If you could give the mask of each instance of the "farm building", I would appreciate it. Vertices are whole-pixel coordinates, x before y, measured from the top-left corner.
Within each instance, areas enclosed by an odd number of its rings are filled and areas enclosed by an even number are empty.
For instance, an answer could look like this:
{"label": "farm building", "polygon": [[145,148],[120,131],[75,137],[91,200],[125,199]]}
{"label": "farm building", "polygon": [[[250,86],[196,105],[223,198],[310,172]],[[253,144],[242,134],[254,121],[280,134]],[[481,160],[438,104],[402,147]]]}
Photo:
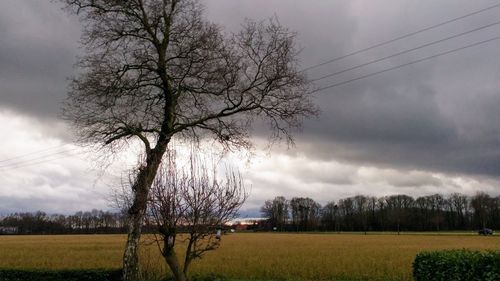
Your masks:
{"label": "farm building", "polygon": [[241,219],[236,219],[232,221],[230,221],[227,225],[233,229],[237,231],[253,230],[258,229],[261,224],[267,219],[264,218],[239,218]]}

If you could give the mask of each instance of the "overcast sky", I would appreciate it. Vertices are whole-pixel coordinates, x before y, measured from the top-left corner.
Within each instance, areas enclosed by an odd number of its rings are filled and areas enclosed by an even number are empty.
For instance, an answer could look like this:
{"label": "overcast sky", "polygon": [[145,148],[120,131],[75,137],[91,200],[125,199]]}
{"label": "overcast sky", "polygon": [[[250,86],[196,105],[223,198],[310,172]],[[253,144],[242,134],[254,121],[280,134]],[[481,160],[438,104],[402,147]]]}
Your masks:
{"label": "overcast sky", "polygon": [[[399,193],[417,196],[430,194],[459,192],[471,195],[480,190],[496,196],[500,192],[500,39],[490,42],[321,91],[315,95],[315,101],[322,111],[319,117],[305,121],[303,129],[296,133],[296,145],[290,148],[275,146],[270,150],[256,148],[254,157],[242,169],[252,193],[242,213],[254,216],[264,200],[279,196],[309,196],[321,203],[359,194],[380,196]],[[67,78],[74,73],[73,65],[79,53],[80,24],[77,19],[65,13],[58,4],[47,0],[3,0],[0,16],[0,213],[41,210],[64,213],[95,208],[109,209],[109,194],[121,169],[114,167],[104,174],[99,170],[92,155],[84,154],[75,146],[69,129],[59,117],[61,104],[66,94]],[[285,25],[297,32],[302,66],[307,67],[497,4],[497,1],[443,0],[237,0],[205,0],[207,18],[225,27],[227,31],[236,31],[245,18],[260,20],[275,16]],[[309,78],[313,79],[447,37],[500,21],[500,6],[481,13],[351,57],[307,71]],[[349,80],[430,56],[500,36],[500,23],[478,31],[317,82],[314,87],[320,88]],[[256,139],[258,145],[266,141]]]}

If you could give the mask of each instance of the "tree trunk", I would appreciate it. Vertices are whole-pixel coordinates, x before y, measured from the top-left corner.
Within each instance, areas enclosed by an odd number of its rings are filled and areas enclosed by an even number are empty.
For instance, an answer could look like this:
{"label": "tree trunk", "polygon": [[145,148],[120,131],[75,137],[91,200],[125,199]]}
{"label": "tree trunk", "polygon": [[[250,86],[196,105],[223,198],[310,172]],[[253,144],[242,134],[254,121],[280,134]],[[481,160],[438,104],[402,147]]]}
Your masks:
{"label": "tree trunk", "polygon": [[141,230],[142,214],[130,215],[129,213],[128,224],[128,235],[124,253],[123,262],[123,281],[135,281],[139,280],[139,268],[138,251],[140,238],[141,234]]}
{"label": "tree trunk", "polygon": [[167,141],[159,142],[155,148],[147,153],[146,165],[141,167],[132,188],[134,195],[133,201],[128,213],[128,235],[123,258],[123,281],[138,281],[140,269],[138,253],[139,245],[141,234],[141,230],[145,212],[147,207],[147,202],[150,188],[154,180],[163,156],[166,150],[169,140],[165,140]]}
{"label": "tree trunk", "polygon": [[164,254],[164,257],[166,261],[174,275],[176,281],[186,281],[188,280],[186,275],[180,264],[176,254],[175,253],[174,249],[171,249],[168,253]]}
{"label": "tree trunk", "polygon": [[183,273],[186,277],[190,265],[193,258],[191,254],[192,254],[192,251],[193,245],[195,242],[195,240],[192,234],[191,233],[191,237],[189,240],[187,247],[186,247],[184,264]]}

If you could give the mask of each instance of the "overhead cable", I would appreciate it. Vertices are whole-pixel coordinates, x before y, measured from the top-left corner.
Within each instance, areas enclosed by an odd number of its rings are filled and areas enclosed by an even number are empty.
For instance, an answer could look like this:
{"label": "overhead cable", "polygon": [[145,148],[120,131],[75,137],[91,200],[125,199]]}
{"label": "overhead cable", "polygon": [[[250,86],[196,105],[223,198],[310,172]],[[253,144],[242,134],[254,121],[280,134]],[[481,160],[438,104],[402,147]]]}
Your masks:
{"label": "overhead cable", "polygon": [[493,23],[476,28],[457,34],[444,38],[424,44],[390,55],[381,58],[375,59],[365,63],[358,65],[345,69],[329,74],[323,76],[309,81],[314,82],[331,77],[353,70],[372,64],[379,62],[404,54],[408,53],[427,47],[446,41],[452,39],[474,32],[481,30],[500,24],[500,21],[498,21]]}
{"label": "overhead cable", "polygon": [[72,149],[71,149],[60,151],[53,153],[40,156],[33,158],[28,159],[11,163],[0,165],[0,168],[7,168],[11,166],[15,166],[20,165],[27,163],[29,163],[36,160],[43,160],[51,157],[57,155],[68,153],[76,150],[76,148]]}
{"label": "overhead cable", "polygon": [[492,38],[471,44],[440,53],[426,57],[413,61],[396,66],[385,69],[375,72],[371,73],[355,78],[340,82],[330,85],[313,90],[311,93],[313,93],[321,91],[339,86],[370,77],[397,69],[401,68],[428,60],[438,57],[446,55],[465,49],[473,47],[480,45],[500,39],[500,35]]}
{"label": "overhead cable", "polygon": [[498,7],[500,6],[500,4],[496,4],[461,16],[424,28],[418,30],[395,38],[373,45],[341,56],[334,58],[318,64],[312,65],[301,70],[301,72],[305,72],[312,69],[346,58],[372,49],[392,43],[412,36],[417,34],[422,33],[453,22],[475,15]]}
{"label": "overhead cable", "polygon": [[62,144],[64,145],[60,145],[44,149],[36,151],[32,151],[32,152],[6,159],[2,160],[0,160],[0,163],[18,159],[28,157],[26,156],[31,156],[34,154],[38,154],[40,153],[58,149],[62,149],[63,147],[67,145],[68,144]]}
{"label": "overhead cable", "polygon": [[[36,162],[32,162],[24,164],[19,165],[15,165],[8,167],[0,167],[0,172],[3,171],[14,170],[20,168],[37,165],[58,160],[65,158],[67,158],[76,155],[66,155],[59,157]],[[83,153],[79,153],[77,154],[81,154]]]}

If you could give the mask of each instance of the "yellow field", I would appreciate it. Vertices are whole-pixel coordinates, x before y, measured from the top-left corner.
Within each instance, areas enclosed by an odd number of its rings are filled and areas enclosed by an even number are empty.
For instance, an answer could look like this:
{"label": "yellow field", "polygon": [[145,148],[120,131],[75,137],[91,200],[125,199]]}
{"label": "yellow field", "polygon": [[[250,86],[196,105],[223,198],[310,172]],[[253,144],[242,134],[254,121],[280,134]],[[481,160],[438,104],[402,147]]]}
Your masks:
{"label": "yellow field", "polygon": [[[383,235],[335,234],[303,234],[250,233],[246,234],[232,234],[223,237],[221,248],[206,255],[204,259],[195,261],[191,272],[202,274],[213,273],[220,274],[233,279],[258,280],[345,280],[411,280],[411,264],[416,254],[423,250],[460,248],[481,249],[500,249],[500,237],[462,236],[456,235]],[[121,264],[122,248],[126,238],[122,235],[73,235],[71,236],[0,236],[0,268],[30,268],[53,269],[86,268],[118,268]],[[151,244],[144,247],[143,261],[147,268],[158,267],[162,264],[155,245]]]}

